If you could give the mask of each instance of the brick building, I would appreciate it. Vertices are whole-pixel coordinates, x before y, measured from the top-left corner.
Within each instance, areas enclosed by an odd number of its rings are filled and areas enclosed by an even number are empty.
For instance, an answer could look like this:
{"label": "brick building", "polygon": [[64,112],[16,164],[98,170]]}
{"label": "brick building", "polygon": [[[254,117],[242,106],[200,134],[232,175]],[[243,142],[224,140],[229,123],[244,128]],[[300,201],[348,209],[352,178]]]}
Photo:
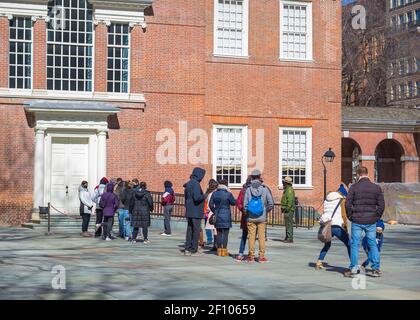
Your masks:
{"label": "brick building", "polygon": [[[0,223],[16,224],[38,218],[37,208],[50,202],[62,210],[73,212],[78,209],[77,188],[81,180],[87,179],[92,189],[101,176],[129,179],[137,177],[148,182],[149,190],[161,190],[164,179],[172,179],[176,192],[183,192],[182,186],[188,178],[193,167],[199,165],[207,170],[206,179],[228,177],[231,188],[237,192],[251,169],[257,166],[263,169],[265,182],[272,188],[276,201],[281,197],[281,177],[287,174],[293,176],[298,197],[304,204],[317,206],[322,200],[323,184],[321,157],[330,146],[339,160],[341,156],[341,94],[340,89],[341,67],[341,5],[339,1],[227,0],[31,0],[9,1],[0,0],[0,95],[0,180],[3,187],[0,191]],[[335,188],[340,180],[340,160],[328,165],[328,188]]]}

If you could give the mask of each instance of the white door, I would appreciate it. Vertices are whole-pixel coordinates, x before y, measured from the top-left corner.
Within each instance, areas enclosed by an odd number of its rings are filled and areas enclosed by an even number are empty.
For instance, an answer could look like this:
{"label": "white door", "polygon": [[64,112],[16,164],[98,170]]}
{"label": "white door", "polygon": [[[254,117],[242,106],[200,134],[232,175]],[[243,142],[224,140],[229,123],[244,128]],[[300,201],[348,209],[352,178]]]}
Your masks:
{"label": "white door", "polygon": [[76,214],[79,212],[80,203],[78,196],[78,188],[83,180],[88,180],[88,139],[84,138],[52,138],[51,161],[51,204],[58,209],[67,213]]}

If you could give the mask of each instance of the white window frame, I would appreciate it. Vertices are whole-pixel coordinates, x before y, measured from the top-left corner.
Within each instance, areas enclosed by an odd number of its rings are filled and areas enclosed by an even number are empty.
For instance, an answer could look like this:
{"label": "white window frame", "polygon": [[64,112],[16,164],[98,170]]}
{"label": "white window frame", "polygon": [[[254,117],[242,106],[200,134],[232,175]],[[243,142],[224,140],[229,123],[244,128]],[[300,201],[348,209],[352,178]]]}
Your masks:
{"label": "white window frame", "polygon": [[[7,59],[8,59],[7,82],[7,88],[12,92],[30,92],[33,90],[34,84],[34,57],[35,59],[34,50],[34,25],[33,21],[30,16],[27,16],[17,15],[12,17],[12,19],[17,18],[27,18],[31,19],[31,61],[30,66],[31,70],[30,79],[30,87],[28,88],[10,88],[10,52],[8,52]],[[10,37],[10,27],[8,23],[8,43],[7,41],[8,51],[9,51],[10,42],[21,42],[25,43],[25,41],[17,40],[11,40]],[[25,73],[25,70],[22,71]],[[17,55],[16,58],[17,60]]]}
{"label": "white window frame", "polygon": [[243,184],[246,181],[248,174],[248,125],[221,125],[217,124],[213,125],[212,134],[212,173],[213,179],[217,179],[217,146],[216,148],[217,140],[217,129],[242,129],[242,154],[241,175],[241,183],[237,184],[233,184],[229,183],[229,188],[242,188]]}
{"label": "white window frame", "polygon": [[218,20],[218,0],[214,0],[213,3],[214,7],[213,30],[213,55],[221,57],[240,58],[248,58],[248,52],[249,18],[249,0],[243,0],[243,16],[242,27],[243,25],[242,32],[242,54],[227,54],[223,52],[218,51],[217,40],[218,24],[217,26]]}
{"label": "white window frame", "polygon": [[[280,14],[279,18],[280,22],[279,24],[280,30],[280,40],[279,44],[280,48],[280,60],[285,61],[294,61],[313,62],[313,21],[312,6],[312,2],[296,1],[280,0]],[[284,56],[283,45],[283,27],[282,22],[284,7],[285,4],[290,5],[295,5],[306,6],[307,18],[307,29],[306,38],[307,50],[307,54],[306,58],[292,58]]]}
{"label": "white window frame", "polygon": [[282,142],[283,130],[287,130],[306,131],[307,142],[306,145],[306,184],[293,184],[294,189],[313,189],[312,170],[312,127],[290,127],[284,126],[279,128],[279,188],[281,189],[283,188],[282,179],[282,159],[283,161],[282,152]]}

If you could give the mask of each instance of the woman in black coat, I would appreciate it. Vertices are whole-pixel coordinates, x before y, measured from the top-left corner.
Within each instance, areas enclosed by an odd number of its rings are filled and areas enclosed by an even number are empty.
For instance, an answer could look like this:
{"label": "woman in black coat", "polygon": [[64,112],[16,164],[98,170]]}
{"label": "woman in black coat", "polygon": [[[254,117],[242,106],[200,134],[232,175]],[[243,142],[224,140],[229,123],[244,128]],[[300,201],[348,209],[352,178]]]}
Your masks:
{"label": "woman in black coat", "polygon": [[151,243],[148,239],[148,228],[151,223],[151,213],[153,210],[153,200],[150,192],[146,190],[146,183],[141,181],[140,185],[140,189],[134,192],[131,203],[130,207],[131,217],[131,225],[133,229],[132,243],[136,243],[136,239],[140,228],[142,228],[143,235],[145,244]]}

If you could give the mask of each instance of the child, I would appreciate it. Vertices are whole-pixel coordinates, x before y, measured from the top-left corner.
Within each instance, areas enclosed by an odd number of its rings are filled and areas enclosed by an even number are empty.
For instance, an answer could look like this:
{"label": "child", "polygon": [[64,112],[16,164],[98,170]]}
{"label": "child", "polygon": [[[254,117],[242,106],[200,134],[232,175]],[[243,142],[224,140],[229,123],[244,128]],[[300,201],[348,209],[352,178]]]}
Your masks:
{"label": "child", "polygon": [[[381,248],[383,243],[383,234],[385,227],[383,220],[378,220],[376,224],[376,240],[378,248],[378,251],[381,252]],[[364,268],[368,267],[371,262],[368,245],[367,239],[366,235],[362,240],[362,244],[363,248],[368,256],[368,257],[362,265],[363,269]]]}

